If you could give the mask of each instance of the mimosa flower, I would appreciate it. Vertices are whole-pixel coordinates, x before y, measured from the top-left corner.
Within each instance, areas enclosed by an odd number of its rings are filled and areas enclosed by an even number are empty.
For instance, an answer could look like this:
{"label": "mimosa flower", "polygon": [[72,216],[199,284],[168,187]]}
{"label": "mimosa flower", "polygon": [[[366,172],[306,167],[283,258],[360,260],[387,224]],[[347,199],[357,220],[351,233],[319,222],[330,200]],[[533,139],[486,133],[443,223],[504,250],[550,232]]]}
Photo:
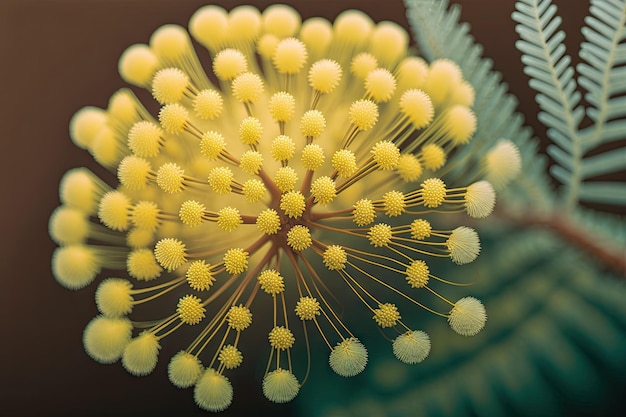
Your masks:
{"label": "mimosa flower", "polygon": [[[413,328],[411,308],[423,308],[447,320],[452,330],[462,335],[475,335],[485,326],[486,314],[481,302],[469,296],[453,303],[429,286],[433,281],[454,284],[431,273],[428,257],[444,257],[459,265],[473,261],[481,251],[477,232],[466,226],[438,228],[429,215],[451,213],[450,222],[488,216],[495,206],[495,189],[484,178],[469,184],[447,184],[445,176],[448,158],[458,146],[470,146],[477,122],[472,110],[473,91],[456,64],[445,59],[429,63],[408,54],[409,35],[393,22],[376,23],[359,11],[345,11],[332,23],[318,18],[302,21],[296,10],[278,4],[262,11],[243,5],[228,12],[214,5],[201,8],[189,20],[189,31],[175,25],[164,25],[153,34],[148,44],[131,45],[120,57],[119,72],[126,82],[148,90],[161,107],[158,114],[151,114],[130,89],[123,88],[112,96],[107,109],[84,107],[71,119],[70,132],[75,145],[87,150],[120,181],[115,188],[83,167],[67,172],[60,185],[61,205],[50,218],[50,235],[60,246],[53,255],[52,267],[55,278],[68,289],[80,289],[105,274],[95,294],[100,315],[90,322],[84,332],[84,348],[93,359],[106,364],[119,360],[130,373],[143,376],[154,370],[162,343],[181,347],[168,364],[169,379],[178,388],[193,388],[197,406],[210,411],[226,410],[234,396],[227,374],[246,360],[240,349],[242,343],[265,343],[270,358],[260,388],[269,400],[281,403],[294,399],[306,378],[300,365],[292,363],[292,350],[319,340],[328,351],[330,367],[341,376],[350,377],[366,369],[368,350],[329,302],[331,289],[340,283],[350,289],[372,323],[394,339],[392,349],[399,360],[413,365],[427,358],[431,345],[429,335]],[[508,141],[485,157],[484,175],[501,183],[512,176],[497,155],[517,155]],[[153,321],[133,321],[126,317],[157,301],[163,310]],[[205,70],[194,51],[189,34],[210,52],[212,66]],[[177,339],[177,330],[185,325],[199,329],[192,342]],[[268,331],[265,340],[252,341],[245,333],[250,326],[260,326]],[[274,306],[268,311],[255,307],[260,297],[270,297]],[[442,312],[428,305],[428,298],[448,304]],[[400,297],[408,301],[407,305],[394,303]]]}

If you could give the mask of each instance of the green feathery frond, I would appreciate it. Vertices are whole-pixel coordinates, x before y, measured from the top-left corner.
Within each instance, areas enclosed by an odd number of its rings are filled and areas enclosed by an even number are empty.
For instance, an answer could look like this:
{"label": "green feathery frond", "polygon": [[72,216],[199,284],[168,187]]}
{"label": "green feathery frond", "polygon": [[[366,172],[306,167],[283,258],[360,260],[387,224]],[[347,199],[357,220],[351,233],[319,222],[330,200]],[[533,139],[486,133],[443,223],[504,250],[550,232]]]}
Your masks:
{"label": "green feathery frond", "polygon": [[[621,148],[586,157],[589,151],[601,144],[624,138],[626,134],[626,97],[622,97],[626,89],[626,69],[622,66],[626,61],[626,45],[621,43],[626,35],[626,0],[593,0],[590,10],[591,14],[585,20],[587,26],[582,29],[586,40],[581,47],[580,55],[583,62],[578,67],[580,86],[587,90],[585,97],[590,104],[586,111],[580,103],[581,98],[575,78],[575,72],[563,41],[566,33],[559,29],[562,19],[557,14],[557,7],[548,0],[521,0],[516,3],[516,11],[512,16],[517,23],[516,30],[522,39],[515,44],[523,54],[524,71],[530,78],[529,85],[538,92],[536,99],[541,109],[539,119],[548,129],[547,133],[552,142],[547,151],[556,163],[550,171],[555,178],[564,185],[564,202],[571,211],[578,201],[626,205],[626,184],[615,182],[587,181],[594,177],[626,169],[626,150]],[[594,122],[592,126],[581,130],[580,126],[585,114]]]}
{"label": "green feathery frond", "polygon": [[[583,62],[577,66],[579,77],[579,84],[586,89],[585,98],[590,105],[586,112],[594,124],[581,131],[583,150],[587,152],[598,146],[612,141],[623,140],[626,136],[626,70],[626,19],[626,0],[591,0],[590,15],[585,18],[586,25],[582,30],[585,41],[581,44],[580,55]],[[622,147],[584,158],[581,165],[581,176],[585,182],[581,184],[580,195],[581,200],[603,203],[617,203],[626,204],[626,184],[613,182],[585,181],[591,178],[624,170],[626,166],[626,148]]]}
{"label": "green feathery frond", "polygon": [[578,129],[584,116],[584,110],[580,105],[581,96],[574,78],[575,72],[571,65],[571,57],[566,54],[566,48],[563,42],[566,33],[559,29],[562,19],[556,15],[557,7],[548,0],[520,0],[515,4],[516,10],[512,16],[517,23],[516,30],[522,39],[515,43],[517,47],[523,54],[522,61],[525,65],[524,71],[530,78],[529,86],[538,92],[536,100],[540,107],[539,119],[548,129],[548,135],[555,145],[549,147],[548,152],[557,163],[557,168],[552,170],[553,175],[568,187],[575,188],[577,184],[571,179],[579,177],[579,163],[583,152],[578,133]]}

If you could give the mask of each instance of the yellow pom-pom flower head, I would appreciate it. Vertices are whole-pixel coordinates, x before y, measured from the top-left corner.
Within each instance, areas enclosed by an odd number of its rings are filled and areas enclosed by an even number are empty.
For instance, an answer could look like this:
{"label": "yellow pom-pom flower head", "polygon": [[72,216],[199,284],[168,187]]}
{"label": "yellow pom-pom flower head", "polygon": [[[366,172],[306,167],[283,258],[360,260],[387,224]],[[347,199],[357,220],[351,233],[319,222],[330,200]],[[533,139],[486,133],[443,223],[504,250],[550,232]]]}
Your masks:
{"label": "yellow pom-pom flower head", "polygon": [[201,408],[208,411],[215,412],[223,411],[231,404],[233,397],[233,391],[232,386],[228,378],[209,367],[202,375],[195,385],[194,392],[194,399],[197,405]]}
{"label": "yellow pom-pom flower head", "polygon": [[150,162],[143,158],[137,157],[133,155],[130,155],[123,158],[118,167],[118,178],[121,184],[128,188],[130,190],[140,190],[145,188],[148,184],[149,180],[152,176],[152,168]]}
{"label": "yellow pom-pom flower head", "polygon": [[302,251],[309,247],[312,243],[312,239],[311,237],[309,228],[305,226],[301,225],[297,225],[292,227],[287,234],[287,244],[295,251]]}
{"label": "yellow pom-pom flower head", "polygon": [[196,260],[198,261],[191,262],[186,272],[186,278],[188,283],[191,288],[197,291],[208,290],[215,281],[214,275],[210,265],[203,260]]}
{"label": "yellow pom-pom flower head", "polygon": [[378,60],[371,54],[366,52],[362,52],[353,57],[351,62],[350,69],[351,73],[356,77],[360,79],[365,80],[368,74],[378,68]]}
{"label": "yellow pom-pom flower head", "polygon": [[258,277],[258,280],[262,290],[269,294],[274,295],[278,294],[284,291],[284,280],[278,271],[272,269],[268,269],[261,272]]}
{"label": "yellow pom-pom flower head", "polygon": [[99,272],[102,266],[97,254],[90,247],[80,244],[64,246],[55,249],[52,260],[52,271],[54,276],[60,284],[69,289],[76,290],[84,287],[91,283]]}
{"label": "yellow pom-pom flower head", "polygon": [[521,169],[521,157],[518,149],[510,140],[504,139],[500,139],[496,144],[487,154],[484,158],[484,162],[487,173],[487,180],[498,190],[503,189],[505,185],[517,176]]}
{"label": "yellow pom-pom flower head", "polygon": [[[88,106],[78,111],[70,121],[70,139],[104,167],[102,178],[84,168],[72,169],[61,179],[60,205],[50,216],[49,234],[58,246],[52,257],[52,274],[61,285],[73,290],[91,286],[100,315],[89,324],[84,334],[85,351],[103,364],[117,361],[133,375],[146,375],[156,368],[161,344],[166,352],[179,352],[169,361],[168,376],[174,387],[193,388],[197,406],[212,413],[226,409],[234,399],[230,376],[242,364],[250,343],[258,343],[258,330],[243,338],[241,333],[251,327],[260,329],[271,359],[259,384],[268,400],[281,403],[293,400],[301,388],[298,359],[307,342],[312,350],[327,350],[330,368],[343,377],[364,371],[368,355],[359,333],[378,328],[392,345],[394,355],[403,363],[419,363],[427,357],[431,345],[427,334],[412,329],[418,308],[448,319],[450,327],[461,335],[473,335],[484,326],[484,309],[469,297],[454,303],[446,297],[446,284],[458,284],[438,274],[430,257],[447,257],[460,266],[473,261],[481,250],[478,234],[461,222],[477,222],[494,211],[495,191],[501,189],[522,169],[518,149],[505,139],[489,149],[487,137],[471,144],[479,122],[472,108],[477,93],[454,61],[443,59],[428,63],[408,48],[409,35],[394,22],[378,22],[359,11],[344,11],[332,22],[322,18],[304,19],[290,6],[274,5],[262,10],[243,4],[228,11],[218,6],[204,6],[192,15],[187,29],[168,24],[155,31],[146,45],[131,45],[117,63],[123,80],[149,93],[136,95],[126,87],[114,93],[105,109]],[[345,295],[352,311],[364,314],[359,326],[340,312]],[[322,336],[301,338],[295,324]]]}
{"label": "yellow pom-pom flower head", "polygon": [[158,65],[158,59],[152,51],[147,45],[136,44],[131,46],[125,50],[119,60],[118,66],[118,70],[122,78],[129,83],[139,86],[147,86],[151,80],[154,73]]}
{"label": "yellow pom-pom flower head", "polygon": [[485,325],[487,317],[485,309],[482,303],[477,299],[473,297],[464,297],[456,302],[449,314],[448,319],[450,326],[455,332],[463,336],[473,336],[482,330]]}
{"label": "yellow pom-pom flower head", "polygon": [[154,253],[156,259],[162,267],[170,271],[177,269],[187,261],[186,246],[182,241],[172,238],[166,238],[159,240],[155,246]]}
{"label": "yellow pom-pom flower head", "polygon": [[338,85],[342,75],[342,70],[340,65],[336,61],[332,60],[324,59],[313,64],[310,69],[308,77],[310,86],[315,90],[323,94],[331,93]]}
{"label": "yellow pom-pom flower head", "polygon": [[292,332],[288,329],[282,326],[277,326],[272,329],[269,333],[269,341],[272,348],[280,350],[286,350],[292,347],[295,340]]}
{"label": "yellow pom-pom flower head", "polygon": [[378,121],[379,114],[377,104],[369,100],[357,100],[350,106],[349,117],[351,122],[355,125],[358,130],[363,130],[363,131],[371,129]]}
{"label": "yellow pom-pom flower head", "polygon": [[362,372],[365,368],[368,358],[368,354],[366,348],[358,339],[350,338],[351,339],[346,339],[336,345],[331,352],[329,359],[330,366],[334,372],[341,376],[348,377],[354,376]]}
{"label": "yellow pom-pom flower head", "polygon": [[194,385],[199,378],[202,372],[202,366],[197,357],[185,351],[180,351],[171,359],[168,365],[168,376],[173,385],[179,388],[188,388]]}
{"label": "yellow pom-pom flower head", "polygon": [[416,364],[421,362],[430,354],[431,343],[428,334],[422,331],[410,331],[398,336],[393,342],[393,354],[401,361],[408,364]]}
{"label": "yellow pom-pom flower head", "polygon": [[162,141],[163,132],[161,128],[154,123],[147,121],[141,121],[134,124],[128,133],[128,146],[135,155],[139,157],[154,157],[159,154]]}
{"label": "yellow pom-pom flower head", "polygon": [[326,126],[326,120],[324,116],[321,111],[317,110],[310,110],[304,113],[300,121],[300,131],[303,136],[314,138],[320,136],[323,132]]}
{"label": "yellow pom-pom flower head", "polygon": [[393,75],[389,70],[383,68],[379,68],[370,72],[365,79],[365,88],[368,95],[374,100],[378,102],[387,102],[392,98],[396,88],[396,81]]}
{"label": "yellow pom-pom flower head", "polygon": [[301,24],[301,18],[297,11],[289,6],[281,4],[276,4],[268,7],[263,11],[262,20],[263,30],[268,33],[284,38],[292,36],[297,32]]}
{"label": "yellow pom-pom flower head", "polygon": [[108,278],[99,284],[95,297],[98,308],[106,317],[117,317],[124,316],[130,313],[133,309],[132,284],[126,280],[114,278]]}
{"label": "yellow pom-pom flower head", "polygon": [[281,122],[286,122],[292,119],[295,113],[295,98],[289,93],[282,91],[276,93],[270,98],[269,105],[269,111],[274,120]]}
{"label": "yellow pom-pom flower head", "polygon": [[179,300],[177,307],[177,312],[180,318],[181,322],[186,324],[193,325],[197,324],[204,318],[206,309],[204,307],[200,298],[193,295],[186,295]]}
{"label": "yellow pom-pom flower head", "polygon": [[241,331],[249,327],[252,322],[252,315],[249,309],[242,305],[231,307],[226,317],[229,326],[233,329],[237,331]]}
{"label": "yellow pom-pom flower head", "polygon": [[460,226],[453,230],[446,242],[446,245],[453,261],[458,264],[465,264],[471,262],[476,259],[480,251],[480,244],[478,236],[474,229],[464,226]]}
{"label": "yellow pom-pom flower head", "polygon": [[273,59],[274,64],[279,73],[284,74],[294,74],[299,72],[303,68],[308,56],[306,48],[303,42],[295,38],[286,38],[279,42],[274,52]]}
{"label": "yellow pom-pom flower head", "polygon": [[76,244],[81,243],[89,236],[89,222],[87,216],[82,211],[72,208],[59,206],[52,214],[49,221],[49,232],[52,239],[59,244]]}
{"label": "yellow pom-pom flower head", "polygon": [[495,191],[492,185],[486,181],[479,181],[468,186],[465,195],[465,208],[468,215],[474,218],[483,218],[489,216],[493,211],[495,203]]}
{"label": "yellow pom-pom flower head", "polygon": [[[164,269],[158,263],[152,250],[144,247],[139,247],[130,252],[127,258],[126,267],[129,275],[141,281],[150,281],[159,277]],[[142,246],[146,245],[138,245]]]}
{"label": "yellow pom-pom flower head", "polygon": [[243,103],[254,103],[259,99],[264,90],[264,85],[262,79],[256,74],[245,72],[235,78],[232,83],[232,92],[234,97],[239,101]]}
{"label": "yellow pom-pom flower head", "polygon": [[204,120],[212,120],[217,118],[221,115],[223,108],[223,100],[221,95],[218,91],[210,89],[206,89],[201,91],[194,97],[193,108],[196,116]]}
{"label": "yellow pom-pom flower head", "polygon": [[445,199],[446,193],[446,187],[444,183],[441,179],[437,178],[431,178],[424,181],[421,185],[421,190],[422,197],[424,201],[424,206],[430,208],[435,208],[441,205]]}
{"label": "yellow pom-pom flower head", "polygon": [[302,320],[312,320],[321,314],[320,311],[321,307],[319,302],[314,298],[309,296],[300,298],[296,305],[295,310],[296,315]]}
{"label": "yellow pom-pom flower head", "polygon": [[226,271],[230,274],[238,274],[243,272],[247,269],[248,265],[248,260],[249,254],[240,248],[234,248],[227,251],[224,256],[223,260]]}
{"label": "yellow pom-pom flower head", "polygon": [[181,101],[189,85],[189,79],[184,72],[177,68],[165,68],[156,73],[152,81],[152,92],[155,99],[162,104],[175,103]]}
{"label": "yellow pom-pom flower head", "polygon": [[132,325],[129,319],[123,318],[115,318],[103,316],[99,316],[90,321],[84,331],[83,338],[83,343],[86,351],[90,357],[99,362],[104,363],[112,363],[118,360],[122,355],[126,346],[131,340]]}
{"label": "yellow pom-pom flower head", "polygon": [[278,369],[269,373],[264,377],[262,386],[264,395],[271,401],[277,403],[285,403],[294,399],[297,395],[300,389],[300,385],[297,379],[289,370]]}
{"label": "yellow pom-pom flower head", "polygon": [[231,80],[248,69],[246,59],[242,52],[235,49],[229,48],[221,51],[215,56],[213,63],[213,70],[218,77],[223,80]]}
{"label": "yellow pom-pom flower head", "polygon": [[419,157],[423,164],[425,168],[434,171],[440,168],[445,165],[446,160],[446,156],[445,152],[442,147],[435,144],[428,144],[421,148]]}
{"label": "yellow pom-pom flower head", "polygon": [[170,103],[162,107],[159,113],[159,119],[161,126],[167,133],[176,134],[182,133],[186,127],[189,116],[189,111],[183,105],[176,103]]}
{"label": "yellow pom-pom flower head", "polygon": [[380,304],[377,309],[374,310],[374,314],[373,318],[379,326],[384,328],[389,327],[395,326],[400,319],[400,315],[397,308],[394,304],[388,303]]}
{"label": "yellow pom-pom flower head", "polygon": [[218,356],[219,362],[227,369],[233,369],[238,367],[242,363],[243,359],[243,355],[234,345],[228,345],[223,347]]}
{"label": "yellow pom-pom flower head", "polygon": [[125,348],[122,357],[122,364],[127,371],[133,375],[137,376],[141,376],[149,374],[155,369],[158,357],[160,346],[158,340],[154,334],[148,332],[144,332],[129,342]]}

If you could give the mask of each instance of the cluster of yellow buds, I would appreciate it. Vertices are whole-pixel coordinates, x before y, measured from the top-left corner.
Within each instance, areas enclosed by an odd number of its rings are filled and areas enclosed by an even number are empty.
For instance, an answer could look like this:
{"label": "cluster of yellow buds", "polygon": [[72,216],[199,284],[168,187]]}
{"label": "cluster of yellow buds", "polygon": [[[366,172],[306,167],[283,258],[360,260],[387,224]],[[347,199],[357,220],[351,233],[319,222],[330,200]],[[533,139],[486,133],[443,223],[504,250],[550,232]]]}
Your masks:
{"label": "cluster of yellow buds", "polygon": [[[430,272],[427,257],[446,257],[458,265],[474,261],[480,250],[478,234],[463,224],[451,230],[438,229],[429,219],[431,213],[465,213],[472,218],[486,218],[495,206],[494,186],[508,181],[519,168],[519,154],[511,142],[502,142],[483,158],[483,165],[465,185],[452,187],[444,181],[454,149],[469,143],[478,124],[471,109],[475,93],[456,64],[446,59],[429,63],[408,53],[409,36],[393,22],[375,23],[360,11],[344,11],[333,23],[321,18],[302,19],[290,6],[274,5],[261,12],[252,6],[239,6],[228,12],[217,6],[203,6],[190,18],[188,30],[172,24],[159,28],[146,44],[131,45],[120,57],[119,72],[127,83],[148,89],[161,107],[153,116],[130,89],[121,89],[111,97],[107,110],[87,106],[76,113],[70,124],[71,139],[120,180],[115,189],[85,168],[71,169],[60,183],[61,206],[50,217],[50,235],[59,245],[52,258],[53,276],[68,289],[81,289],[105,273],[94,295],[100,313],[84,330],[84,346],[89,356],[102,363],[120,362],[133,375],[147,375],[155,368],[162,343],[181,344],[181,351],[169,360],[169,378],[176,387],[193,389],[197,406],[214,412],[228,408],[234,392],[226,374],[245,360],[239,346],[247,340],[244,331],[254,323],[267,329],[268,363],[261,387],[267,399],[280,403],[291,401],[303,385],[292,362],[292,348],[312,341],[307,331],[317,332],[329,353],[329,365],[339,376],[355,376],[367,366],[367,350],[333,306],[332,286],[345,285],[370,315],[373,327],[379,326],[393,338],[392,351],[400,361],[414,365],[429,356],[430,337],[415,326],[391,299],[400,299],[446,319],[453,331],[465,336],[477,334],[486,324],[486,312],[480,301],[470,296],[451,302],[429,286],[433,280],[454,285]],[[164,315],[152,321],[131,320],[129,316],[158,298]],[[188,33],[210,52],[212,73],[206,74]],[[187,342],[170,340],[183,325],[199,327],[196,338]],[[415,298],[443,300],[449,308],[440,312]],[[254,308],[260,297],[270,297],[267,310]]]}

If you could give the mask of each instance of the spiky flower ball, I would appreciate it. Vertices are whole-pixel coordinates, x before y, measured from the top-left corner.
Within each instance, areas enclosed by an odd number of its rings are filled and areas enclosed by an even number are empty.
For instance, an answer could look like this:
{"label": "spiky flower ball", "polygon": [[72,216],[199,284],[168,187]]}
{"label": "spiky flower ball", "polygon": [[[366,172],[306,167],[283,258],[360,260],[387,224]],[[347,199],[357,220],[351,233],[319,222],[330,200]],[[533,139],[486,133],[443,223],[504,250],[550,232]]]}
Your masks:
{"label": "spiky flower ball", "polygon": [[[71,169],[60,182],[61,206],[50,216],[50,237],[59,245],[52,258],[52,272],[59,283],[73,291],[88,286],[102,274],[95,296],[100,315],[87,324],[83,338],[86,352],[97,361],[108,364],[119,360],[132,375],[146,375],[155,368],[162,343],[182,349],[169,361],[168,378],[177,388],[193,388],[198,407],[213,412],[226,409],[234,398],[228,375],[244,361],[242,342],[266,347],[270,360],[261,384],[265,397],[278,404],[292,400],[301,388],[292,351],[315,339],[303,336],[300,324],[311,332],[320,332],[329,356],[329,366],[340,376],[351,377],[365,370],[369,352],[329,301],[338,285],[355,292],[353,309],[385,333],[398,360],[414,365],[428,357],[431,339],[422,331],[413,329],[416,304],[447,318],[452,330],[462,335],[474,335],[484,327],[487,315],[480,301],[468,296],[454,303],[439,293],[449,281],[438,277],[429,267],[429,254],[461,265],[473,261],[481,251],[477,231],[458,223],[464,215],[482,219],[494,210],[496,192],[519,171],[519,152],[506,140],[462,169],[468,182],[460,185],[444,174],[460,168],[447,165],[457,147],[468,146],[479,122],[472,112],[473,90],[454,61],[440,60],[430,63],[409,54],[407,33],[391,21],[376,24],[360,11],[346,10],[332,23],[320,18],[304,20],[289,6],[275,5],[263,11],[243,5],[229,12],[217,6],[204,6],[190,17],[188,30],[176,25],[161,26],[145,44],[134,44],[121,55],[118,67],[123,81],[149,91],[156,103],[143,104],[128,87],[114,93],[107,108],[84,107],[70,121],[70,138],[112,174],[103,180],[85,168]],[[202,66],[191,38],[208,50],[211,65]],[[176,339],[180,328],[198,332],[192,343]],[[247,329],[252,326],[264,327],[264,339],[252,340]],[[393,303],[398,295],[415,303]],[[439,223],[445,213],[455,213],[448,222]],[[450,307],[436,311],[442,301]]]}

